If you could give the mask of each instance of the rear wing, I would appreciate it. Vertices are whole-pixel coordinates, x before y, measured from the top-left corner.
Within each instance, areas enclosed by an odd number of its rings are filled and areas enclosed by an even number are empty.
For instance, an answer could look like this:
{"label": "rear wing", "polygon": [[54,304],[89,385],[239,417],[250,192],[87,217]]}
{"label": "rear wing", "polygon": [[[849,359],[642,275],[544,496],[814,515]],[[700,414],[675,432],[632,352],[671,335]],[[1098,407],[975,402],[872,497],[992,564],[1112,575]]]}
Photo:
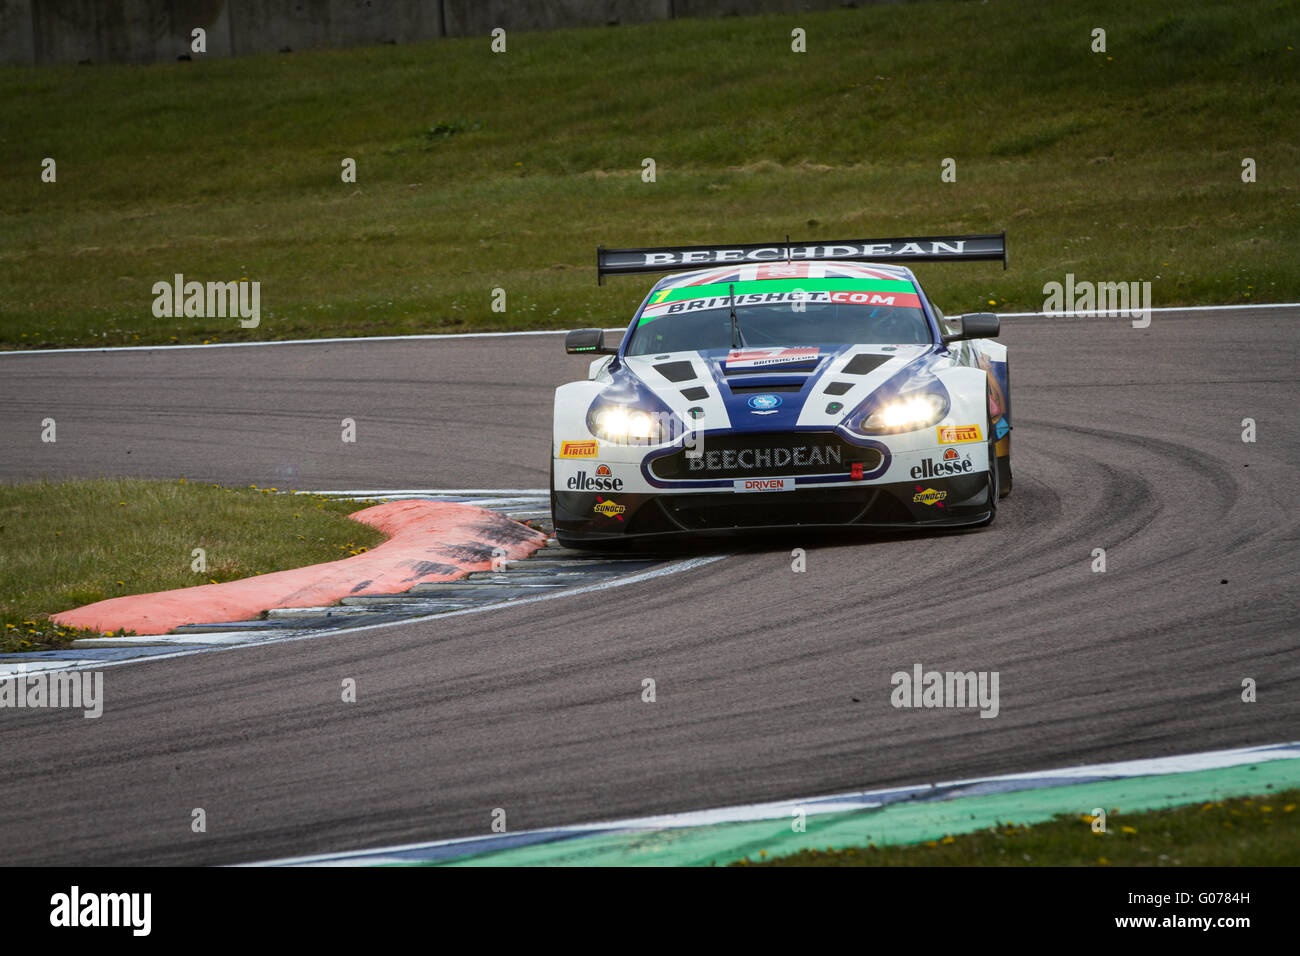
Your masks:
{"label": "rear wing", "polygon": [[857,262],[1002,261],[1005,271],[1007,263],[1004,231],[997,234],[864,239],[798,244],[791,243],[788,236],[784,243],[611,249],[597,247],[598,284],[603,284],[604,276],[659,273],[733,263],[744,264],[804,260],[852,261]]}

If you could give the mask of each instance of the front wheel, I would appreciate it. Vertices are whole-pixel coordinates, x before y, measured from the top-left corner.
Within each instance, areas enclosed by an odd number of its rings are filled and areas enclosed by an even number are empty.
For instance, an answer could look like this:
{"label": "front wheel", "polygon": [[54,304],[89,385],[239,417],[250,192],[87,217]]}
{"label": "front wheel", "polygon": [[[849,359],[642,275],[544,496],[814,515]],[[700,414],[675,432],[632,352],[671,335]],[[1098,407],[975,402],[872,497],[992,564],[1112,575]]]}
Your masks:
{"label": "front wheel", "polygon": [[554,445],[552,442],[550,457],[549,484],[549,495],[552,535],[556,526],[557,518],[554,469]]}
{"label": "front wheel", "polygon": [[987,432],[988,440],[987,444],[988,466],[987,475],[989,516],[978,524],[982,527],[992,524],[996,516],[999,499],[1002,495],[1001,488],[1001,478],[1002,470],[996,448],[997,442],[993,430],[992,417],[990,413],[987,417]]}
{"label": "front wheel", "polygon": [[[1009,430],[1005,438],[1007,453],[1004,457],[998,459],[999,471],[999,497],[1006,497],[1012,489],[1011,448],[1011,435]],[[1005,404],[1002,413],[1005,421],[1010,422],[1011,385],[1010,370],[1010,358],[1009,355],[1006,359],[1006,388],[1003,396]]]}

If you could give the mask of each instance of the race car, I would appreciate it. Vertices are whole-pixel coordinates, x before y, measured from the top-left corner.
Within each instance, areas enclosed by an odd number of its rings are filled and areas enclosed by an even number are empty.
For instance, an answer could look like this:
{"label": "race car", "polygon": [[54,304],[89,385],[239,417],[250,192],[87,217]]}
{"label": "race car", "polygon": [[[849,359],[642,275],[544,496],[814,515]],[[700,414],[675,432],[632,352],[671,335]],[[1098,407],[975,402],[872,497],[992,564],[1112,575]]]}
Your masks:
{"label": "race car", "polygon": [[1012,483],[1009,364],[996,315],[984,312],[946,318],[928,298],[910,269],[899,262],[1000,260],[1007,266],[1004,234],[857,240],[800,245],[786,243],[597,250],[598,282],[607,276],[668,272],[645,296],[617,346],[606,344],[603,329],[580,329],[566,335],[567,353],[596,356],[585,379],[555,389],[550,499],[555,535],[567,547],[602,548],[637,539],[800,527],[853,526],[882,528],[957,527],[989,525]]}

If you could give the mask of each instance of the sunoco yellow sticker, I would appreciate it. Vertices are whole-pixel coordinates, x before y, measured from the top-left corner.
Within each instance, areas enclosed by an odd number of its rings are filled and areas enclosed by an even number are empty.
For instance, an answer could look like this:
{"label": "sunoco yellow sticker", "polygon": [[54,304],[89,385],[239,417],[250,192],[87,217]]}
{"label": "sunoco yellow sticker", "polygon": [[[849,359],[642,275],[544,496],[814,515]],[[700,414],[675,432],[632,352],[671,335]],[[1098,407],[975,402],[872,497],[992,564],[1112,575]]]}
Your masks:
{"label": "sunoco yellow sticker", "polygon": [[921,503],[927,505],[934,505],[939,503],[946,499],[948,492],[945,490],[938,490],[931,488],[927,488],[923,490],[918,490],[912,499],[914,503]]}

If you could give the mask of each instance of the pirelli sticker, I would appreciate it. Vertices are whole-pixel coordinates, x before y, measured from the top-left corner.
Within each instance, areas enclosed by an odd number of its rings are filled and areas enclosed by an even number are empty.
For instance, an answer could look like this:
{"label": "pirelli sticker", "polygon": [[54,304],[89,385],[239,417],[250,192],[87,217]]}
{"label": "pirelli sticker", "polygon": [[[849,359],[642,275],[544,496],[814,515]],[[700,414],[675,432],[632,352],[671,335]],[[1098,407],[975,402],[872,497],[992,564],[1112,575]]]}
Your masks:
{"label": "pirelli sticker", "polygon": [[965,425],[937,426],[938,443],[943,444],[949,444],[979,442],[983,440],[979,424]]}
{"label": "pirelli sticker", "polygon": [[595,439],[587,441],[563,441],[560,448],[559,459],[595,459],[598,455],[598,443]]}

